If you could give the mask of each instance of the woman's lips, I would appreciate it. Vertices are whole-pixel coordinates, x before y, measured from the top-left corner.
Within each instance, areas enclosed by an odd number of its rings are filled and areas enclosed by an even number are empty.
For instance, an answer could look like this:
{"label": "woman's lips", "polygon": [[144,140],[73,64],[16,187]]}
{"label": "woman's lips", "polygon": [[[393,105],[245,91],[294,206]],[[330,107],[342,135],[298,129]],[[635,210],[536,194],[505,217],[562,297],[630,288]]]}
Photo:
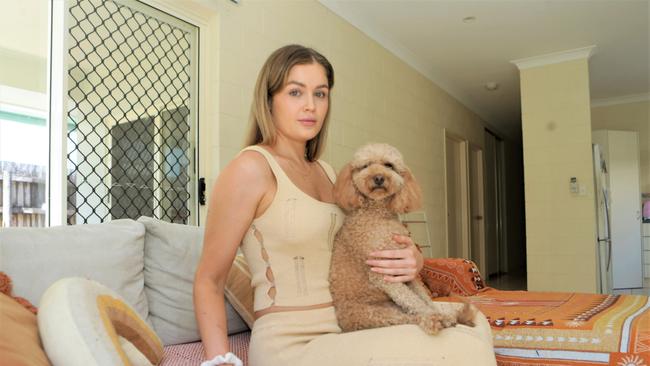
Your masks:
{"label": "woman's lips", "polygon": [[312,126],[316,124],[316,120],[314,119],[299,119],[299,122],[303,124],[303,125]]}

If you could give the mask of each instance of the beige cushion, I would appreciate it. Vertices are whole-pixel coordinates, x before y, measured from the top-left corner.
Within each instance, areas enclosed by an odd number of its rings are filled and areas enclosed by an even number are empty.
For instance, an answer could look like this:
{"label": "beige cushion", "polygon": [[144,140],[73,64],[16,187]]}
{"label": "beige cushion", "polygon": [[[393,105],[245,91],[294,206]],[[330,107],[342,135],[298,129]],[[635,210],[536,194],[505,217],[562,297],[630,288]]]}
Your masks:
{"label": "beige cushion", "polygon": [[0,231],[0,270],[6,272],[13,280],[14,293],[18,294],[34,304],[38,304],[44,291],[58,279],[75,276],[96,280],[117,292],[145,319],[149,313],[144,290],[144,226],[136,221],[125,219],[103,224],[91,224],[45,228],[5,228]]}
{"label": "beige cushion", "polygon": [[49,366],[50,363],[42,347],[38,332],[37,321],[36,316],[13,299],[0,292],[0,363],[4,366]]}
{"label": "beige cushion", "polygon": [[[141,217],[138,221],[146,226],[144,266],[145,292],[148,299],[151,323],[165,345],[191,342],[201,340],[195,318],[193,303],[193,286],[194,274],[201,255],[204,229],[200,227],[169,223],[147,217]],[[249,329],[230,305],[226,303],[227,311],[228,333],[232,334]]]}
{"label": "beige cushion", "polygon": [[161,341],[141,317],[115,292],[95,281],[75,277],[58,280],[46,290],[39,305],[38,321],[39,331],[47,354],[53,365],[58,366],[108,366],[133,364],[138,365],[157,365],[163,358],[163,347]]}

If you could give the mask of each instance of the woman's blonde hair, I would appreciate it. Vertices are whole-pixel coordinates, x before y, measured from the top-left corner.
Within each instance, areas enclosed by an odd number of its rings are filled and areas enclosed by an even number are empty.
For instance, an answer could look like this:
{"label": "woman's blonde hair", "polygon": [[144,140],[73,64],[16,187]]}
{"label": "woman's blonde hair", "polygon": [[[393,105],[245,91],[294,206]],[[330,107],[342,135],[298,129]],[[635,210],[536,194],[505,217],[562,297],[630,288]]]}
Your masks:
{"label": "woman's blonde hair", "polygon": [[[271,108],[273,96],[283,88],[287,80],[288,74],[293,66],[298,65],[318,63],[325,69],[329,89],[333,88],[334,80],[334,73],[330,62],[321,54],[313,49],[299,45],[287,45],[273,52],[266,61],[259,73],[255,87],[251,108],[248,134],[244,146],[259,144],[273,145],[276,141],[277,131],[272,119]],[[318,134],[306,143],[306,154],[305,158],[309,161],[314,161],[319,158],[324,148],[329,118],[329,109],[322,127]]]}

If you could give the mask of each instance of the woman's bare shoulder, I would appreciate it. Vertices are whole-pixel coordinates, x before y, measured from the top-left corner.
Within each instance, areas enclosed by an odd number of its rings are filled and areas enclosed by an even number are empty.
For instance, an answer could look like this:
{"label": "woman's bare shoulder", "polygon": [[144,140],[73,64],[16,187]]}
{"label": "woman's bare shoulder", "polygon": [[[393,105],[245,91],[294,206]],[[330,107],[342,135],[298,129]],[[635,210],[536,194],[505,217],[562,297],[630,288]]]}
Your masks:
{"label": "woman's bare shoulder", "polygon": [[270,170],[266,158],[260,153],[252,150],[248,150],[242,152],[231,161],[228,165],[235,172],[247,175],[256,175],[259,177],[270,174]]}
{"label": "woman's bare shoulder", "polygon": [[264,156],[257,152],[248,150],[241,153],[232,160],[228,164],[220,174],[219,181],[245,186],[251,189],[256,189],[264,190],[266,185],[273,181],[273,176],[270,168]]}

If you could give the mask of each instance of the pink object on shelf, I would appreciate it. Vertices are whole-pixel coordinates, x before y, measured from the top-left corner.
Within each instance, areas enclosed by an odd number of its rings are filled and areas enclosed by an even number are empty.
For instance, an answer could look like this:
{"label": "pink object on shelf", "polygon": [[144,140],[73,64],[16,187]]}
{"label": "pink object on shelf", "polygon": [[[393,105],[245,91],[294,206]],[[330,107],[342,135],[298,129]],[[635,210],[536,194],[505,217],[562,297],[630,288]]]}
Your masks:
{"label": "pink object on shelf", "polygon": [[643,217],[646,219],[650,219],[650,200],[646,201],[645,201],[643,205]]}

